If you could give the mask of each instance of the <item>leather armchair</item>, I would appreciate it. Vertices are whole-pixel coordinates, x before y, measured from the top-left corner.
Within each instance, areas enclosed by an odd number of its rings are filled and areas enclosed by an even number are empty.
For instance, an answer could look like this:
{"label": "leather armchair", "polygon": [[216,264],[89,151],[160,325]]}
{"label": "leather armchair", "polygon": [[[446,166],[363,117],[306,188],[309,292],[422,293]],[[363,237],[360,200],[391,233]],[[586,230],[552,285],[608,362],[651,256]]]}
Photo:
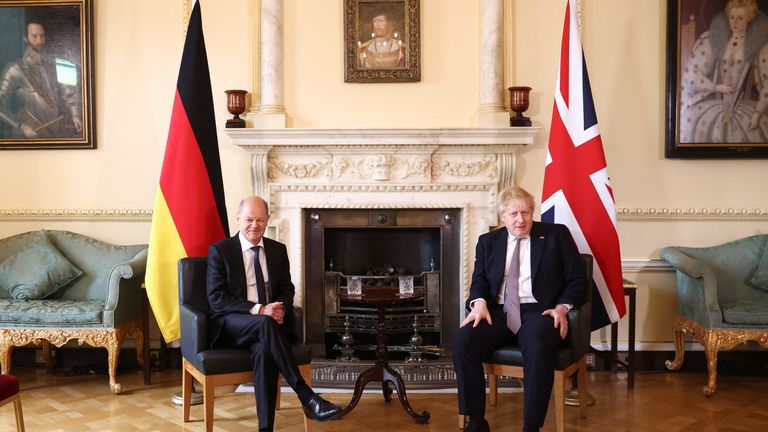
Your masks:
{"label": "leather armchair", "polygon": [[[181,259],[178,266],[179,278],[181,348],[183,368],[183,422],[189,422],[193,376],[203,386],[204,419],[205,431],[210,432],[213,428],[214,387],[222,385],[234,385],[252,382],[252,370],[249,351],[244,349],[212,349],[210,345],[207,324],[210,311],[207,297],[206,280],[207,262],[205,256]],[[306,383],[311,386],[311,351],[309,347],[300,342],[303,338],[303,310],[299,307],[294,307],[292,324],[296,335],[300,336],[298,342],[294,344],[293,351],[302,376]],[[310,425],[305,417],[305,430],[310,431]],[[280,394],[278,392],[277,409],[280,409]]]}
{"label": "leather armchair", "polygon": [[[555,366],[555,380],[553,386],[553,394],[556,413],[556,430],[560,432],[564,431],[564,413],[567,379],[578,372],[580,414],[582,418],[587,418],[587,368],[585,355],[590,351],[592,306],[592,276],[593,256],[586,254],[582,254],[587,275],[585,287],[586,297],[585,302],[578,307],[572,308],[568,313],[569,331],[560,348],[558,348]],[[501,347],[494,351],[484,363],[484,370],[488,377],[489,387],[489,400],[491,405],[495,406],[497,401],[498,386],[497,381],[499,375],[523,379],[523,356],[520,347],[514,344],[509,344]],[[459,415],[459,429],[464,426],[465,419],[463,415]]]}

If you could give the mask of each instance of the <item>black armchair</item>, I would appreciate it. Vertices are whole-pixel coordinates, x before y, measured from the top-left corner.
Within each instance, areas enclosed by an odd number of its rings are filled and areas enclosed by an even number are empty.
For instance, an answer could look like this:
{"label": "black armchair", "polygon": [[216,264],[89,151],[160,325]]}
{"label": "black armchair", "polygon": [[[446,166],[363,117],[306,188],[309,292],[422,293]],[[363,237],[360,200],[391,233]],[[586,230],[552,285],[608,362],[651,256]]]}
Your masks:
{"label": "black armchair", "polygon": [[[252,382],[253,377],[249,351],[242,349],[211,349],[207,331],[207,324],[209,309],[206,286],[207,261],[205,257],[183,258],[178,264],[179,278],[180,325],[181,335],[181,347],[183,367],[183,422],[189,422],[193,376],[202,386],[203,395],[205,432],[212,432],[213,426],[214,390],[216,386],[233,385]],[[303,338],[303,310],[299,307],[293,307],[293,319],[294,333],[300,336],[299,341],[292,348],[302,376],[306,383],[311,386],[311,352],[309,347],[300,342]],[[305,431],[310,431],[310,424],[305,416]],[[280,394],[278,392],[277,409],[280,409]]]}
{"label": "black armchair", "polygon": [[[564,431],[564,413],[567,378],[578,372],[578,389],[580,414],[582,418],[587,418],[587,375],[586,355],[590,350],[592,303],[592,273],[593,259],[591,255],[582,254],[587,275],[585,289],[587,298],[582,306],[572,308],[568,314],[569,331],[557,353],[555,368],[555,379],[553,387],[553,394],[556,413],[556,430],[560,432]],[[491,405],[495,406],[497,399],[497,379],[498,375],[519,378],[523,378],[523,355],[518,345],[507,345],[496,349],[484,363],[484,372],[488,375],[489,389],[489,400]],[[459,428],[463,428],[465,421],[464,415],[459,414]]]}

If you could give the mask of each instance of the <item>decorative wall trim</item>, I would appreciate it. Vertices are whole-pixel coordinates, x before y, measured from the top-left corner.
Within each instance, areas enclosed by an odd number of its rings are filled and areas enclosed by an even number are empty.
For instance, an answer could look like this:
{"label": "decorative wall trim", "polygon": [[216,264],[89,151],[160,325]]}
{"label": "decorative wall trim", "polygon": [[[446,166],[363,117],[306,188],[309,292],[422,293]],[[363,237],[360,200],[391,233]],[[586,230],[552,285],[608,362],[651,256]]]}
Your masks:
{"label": "decorative wall trim", "polygon": [[182,31],[183,37],[185,40],[188,28],[189,20],[191,15],[192,9],[192,4],[191,0],[182,0],[182,27],[183,25]]}
{"label": "decorative wall trim", "polygon": [[654,272],[673,272],[674,268],[663,260],[659,259],[623,259],[621,264],[622,268],[622,272],[627,273]]}
{"label": "decorative wall trim", "polygon": [[681,222],[694,221],[712,221],[735,222],[745,221],[754,222],[764,222],[768,221],[768,209],[748,208],[743,207],[721,208],[683,207],[623,207],[617,209],[618,216],[619,220],[628,221],[677,221]]}
{"label": "decorative wall trim", "polygon": [[152,209],[0,209],[0,222],[57,221],[98,222],[151,222],[152,213]]}
{"label": "decorative wall trim", "polygon": [[[668,208],[659,207],[631,208],[617,208],[619,221],[646,221],[653,222],[672,221],[676,222],[699,221],[724,222],[768,222],[768,209],[744,208],[702,208],[690,207]],[[135,222],[151,222],[152,209],[99,208],[91,209],[73,209],[7,208],[0,210],[0,221],[37,221],[41,220],[58,221],[83,221],[106,222],[118,221]],[[490,191],[491,184],[450,185],[444,184],[404,185],[300,185],[292,184],[290,185],[273,185],[269,188],[274,192],[399,192],[465,192]],[[381,208],[390,208],[390,204],[383,204]]]}
{"label": "decorative wall trim", "polygon": [[[387,192],[402,193],[425,192],[483,192],[490,191],[494,185],[488,183],[483,184],[445,184],[401,185],[388,184],[380,185],[376,184],[366,185],[331,185],[327,184],[323,185],[297,184],[276,184],[270,185],[270,191],[275,192],[367,192],[376,193]],[[430,203],[419,203],[418,206],[431,208],[445,206],[437,203],[432,202]],[[381,203],[382,208],[392,208],[393,203]],[[376,203],[364,203],[365,208],[372,208],[371,205],[376,205]],[[450,205],[451,209],[456,205]],[[400,205],[400,203],[393,205]]]}

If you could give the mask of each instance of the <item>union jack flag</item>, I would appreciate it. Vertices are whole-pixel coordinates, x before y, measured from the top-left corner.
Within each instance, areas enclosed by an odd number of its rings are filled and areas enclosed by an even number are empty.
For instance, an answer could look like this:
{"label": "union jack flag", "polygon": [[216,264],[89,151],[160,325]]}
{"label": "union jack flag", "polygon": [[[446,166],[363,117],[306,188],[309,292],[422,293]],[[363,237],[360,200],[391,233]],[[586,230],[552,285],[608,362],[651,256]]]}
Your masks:
{"label": "union jack flag", "polygon": [[597,329],[619,320],[625,313],[619,241],[617,231],[616,209],[600,135],[578,28],[574,14],[576,0],[569,0],[566,10],[560,60],[544,177],[541,209],[543,221],[563,224],[568,226],[581,253],[588,253],[594,257],[593,284],[593,305],[592,328]]}

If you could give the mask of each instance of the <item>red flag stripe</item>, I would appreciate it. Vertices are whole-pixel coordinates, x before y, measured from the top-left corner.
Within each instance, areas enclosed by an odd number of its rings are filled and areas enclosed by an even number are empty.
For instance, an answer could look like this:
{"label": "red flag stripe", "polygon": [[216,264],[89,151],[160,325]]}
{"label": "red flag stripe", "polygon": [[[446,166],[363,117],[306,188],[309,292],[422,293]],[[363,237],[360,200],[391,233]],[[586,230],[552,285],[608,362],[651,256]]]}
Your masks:
{"label": "red flag stripe", "polygon": [[174,101],[168,140],[160,181],[160,186],[184,247],[188,256],[205,256],[209,245],[214,241],[225,237],[224,228],[220,223],[200,224],[200,221],[219,221],[219,213],[211,186],[211,182],[204,160],[178,92],[176,92]]}

